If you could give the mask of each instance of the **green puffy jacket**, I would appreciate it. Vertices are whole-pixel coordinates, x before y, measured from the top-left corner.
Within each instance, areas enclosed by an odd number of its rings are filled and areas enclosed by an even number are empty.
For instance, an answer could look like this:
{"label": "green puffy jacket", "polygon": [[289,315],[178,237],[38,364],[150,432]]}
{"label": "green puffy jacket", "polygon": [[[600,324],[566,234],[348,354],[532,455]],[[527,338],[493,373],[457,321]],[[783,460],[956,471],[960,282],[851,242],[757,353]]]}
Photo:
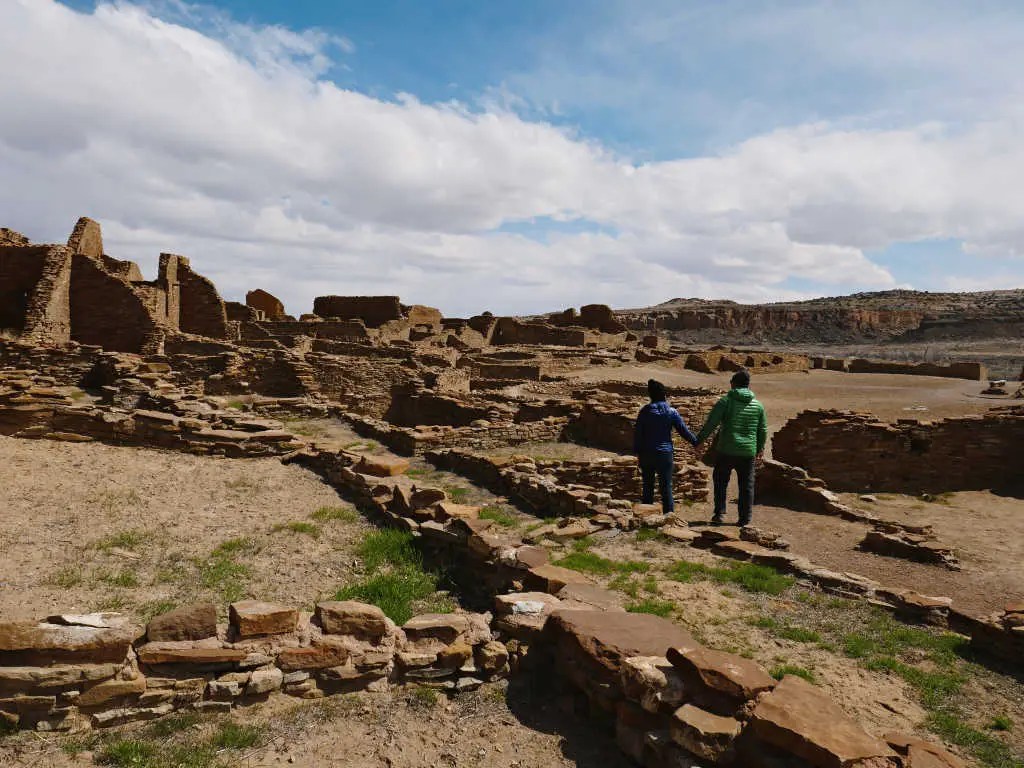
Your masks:
{"label": "green puffy jacket", "polygon": [[715,404],[697,438],[699,443],[709,437],[721,424],[721,431],[717,443],[717,452],[727,455],[743,457],[753,457],[763,451],[767,440],[767,422],[764,407],[755,397],[753,392],[747,388],[738,388],[730,391]]}

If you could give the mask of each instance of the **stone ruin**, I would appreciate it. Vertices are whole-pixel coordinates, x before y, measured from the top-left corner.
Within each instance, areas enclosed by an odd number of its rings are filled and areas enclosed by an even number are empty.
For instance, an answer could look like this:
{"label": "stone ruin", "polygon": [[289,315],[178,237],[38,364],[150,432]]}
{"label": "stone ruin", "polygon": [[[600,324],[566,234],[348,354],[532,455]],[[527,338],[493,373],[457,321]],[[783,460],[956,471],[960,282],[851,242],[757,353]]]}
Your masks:
{"label": "stone ruin", "polygon": [[[835,573],[787,550],[787,543],[769,531],[695,528],[635,500],[638,477],[630,446],[633,420],[646,395],[642,384],[616,379],[616,369],[641,362],[717,375],[745,367],[778,374],[829,366],[802,355],[721,347],[693,349],[644,332],[601,304],[529,319],[491,315],[455,318],[393,296],[322,296],[297,320],[266,290],[249,290],[245,303],[229,302],[181,256],[161,254],[157,280],[145,281],[136,265],[105,255],[99,224],[81,218],[65,245],[34,245],[12,230],[0,230],[0,434],[19,438],[108,443],[238,458],[273,456],[310,468],[376,522],[413,532],[420,548],[450,566],[469,603],[493,612],[417,617],[398,628],[371,605],[320,603],[312,613],[251,600],[230,605],[227,623],[218,623],[216,605],[186,606],[138,627],[115,615],[50,615],[40,622],[0,622],[0,719],[23,729],[66,730],[150,719],[181,708],[216,711],[282,694],[308,698],[417,680],[454,692],[538,667],[565,678],[585,708],[612,720],[621,750],[649,768],[688,765],[694,759],[717,764],[910,767],[936,762],[956,768],[957,759],[934,745],[898,733],[875,739],[839,710],[823,691],[791,676],[777,682],[750,660],[706,647],[668,619],[624,612],[611,595],[581,574],[550,563],[544,544],[654,527],[675,544],[772,567],[828,592],[887,606],[901,619],[949,627],[970,637],[978,652],[1014,659],[1024,650],[1020,605],[994,617],[961,612],[950,598],[926,596],[850,573]],[[842,504],[828,487],[920,489],[987,483],[986,466],[1013,466],[1024,428],[1021,412],[1009,410],[971,419],[889,425],[863,416],[830,412],[804,413],[781,430],[759,486],[759,501],[781,500],[794,509],[868,523],[865,549],[955,568],[951,553],[926,530],[897,525]],[[290,417],[338,419],[368,439],[469,478],[545,521],[522,533],[501,529],[439,488],[396,485],[408,462],[328,448],[287,429]],[[675,490],[679,507],[708,499],[708,472],[688,449],[676,453]],[[699,425],[723,390],[710,378],[707,386],[669,389],[670,399],[691,426]],[[607,453],[598,458],[556,459],[537,456],[518,446],[571,442]],[[569,382],[575,371],[606,367],[604,380],[584,385]],[[953,458],[943,445],[963,445],[970,434],[976,446]],[[902,458],[924,455],[934,458],[927,470]],[[847,452],[856,444],[863,459],[851,468]]]}

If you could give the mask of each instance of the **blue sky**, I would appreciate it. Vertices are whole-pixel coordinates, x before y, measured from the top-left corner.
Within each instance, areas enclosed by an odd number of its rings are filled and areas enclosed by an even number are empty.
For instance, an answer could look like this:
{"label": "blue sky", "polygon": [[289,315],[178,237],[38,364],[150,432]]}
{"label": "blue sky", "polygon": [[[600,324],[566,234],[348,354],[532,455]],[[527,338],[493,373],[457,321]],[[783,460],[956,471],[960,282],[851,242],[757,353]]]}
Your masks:
{"label": "blue sky", "polygon": [[[15,122],[0,128],[0,171],[14,178],[46,156],[53,174],[34,173],[26,195],[0,200],[12,226],[38,239],[56,236],[64,218],[87,212],[104,222],[113,254],[149,263],[157,250],[185,250],[230,293],[245,293],[247,279],[270,281],[298,313],[320,292],[397,292],[451,311],[538,311],[594,301],[633,306],[687,294],[761,301],[905,286],[933,290],[1024,286],[1024,205],[1017,180],[1024,171],[1020,70],[1024,65],[1024,5],[1014,2],[747,1],[401,2],[147,1],[13,0],[0,11],[9,56],[40,57],[28,45],[67,52],[38,62],[40,83],[0,83],[0,98],[26,106]],[[75,94],[85,94],[96,108],[65,124],[82,106]]]}

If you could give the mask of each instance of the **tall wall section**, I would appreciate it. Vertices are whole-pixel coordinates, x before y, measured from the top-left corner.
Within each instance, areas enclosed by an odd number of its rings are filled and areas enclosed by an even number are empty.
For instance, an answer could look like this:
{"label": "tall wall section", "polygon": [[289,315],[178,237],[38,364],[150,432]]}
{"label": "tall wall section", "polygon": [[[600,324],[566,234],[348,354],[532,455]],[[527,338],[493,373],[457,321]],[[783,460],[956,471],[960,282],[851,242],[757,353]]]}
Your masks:
{"label": "tall wall section", "polygon": [[993,410],[983,416],[954,418],[933,422],[901,420],[894,424],[881,421],[870,415],[830,410],[806,411],[791,420],[773,437],[772,451],[774,459],[804,468],[811,474],[824,480],[832,490],[852,492],[877,491],[913,494],[967,490],[996,489],[1019,495],[1024,487],[1024,406]]}

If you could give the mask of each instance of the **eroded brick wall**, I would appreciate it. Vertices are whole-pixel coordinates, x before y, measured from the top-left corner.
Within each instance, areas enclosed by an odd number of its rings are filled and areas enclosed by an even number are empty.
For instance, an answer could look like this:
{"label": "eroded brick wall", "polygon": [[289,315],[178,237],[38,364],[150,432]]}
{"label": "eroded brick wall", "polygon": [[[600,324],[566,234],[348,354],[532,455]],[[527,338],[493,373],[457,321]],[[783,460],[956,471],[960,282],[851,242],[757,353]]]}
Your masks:
{"label": "eroded brick wall", "polygon": [[112,351],[131,352],[149,351],[154,339],[161,331],[143,299],[135,293],[130,283],[107,272],[100,262],[82,254],[75,254],[72,260],[71,280],[69,293],[70,305],[71,339],[80,343],[97,345]]}
{"label": "eroded brick wall", "polygon": [[216,339],[229,338],[227,315],[224,304],[213,283],[207,278],[193,271],[185,257],[178,257],[177,272],[178,283],[180,287],[180,312],[179,327],[181,331]]}

